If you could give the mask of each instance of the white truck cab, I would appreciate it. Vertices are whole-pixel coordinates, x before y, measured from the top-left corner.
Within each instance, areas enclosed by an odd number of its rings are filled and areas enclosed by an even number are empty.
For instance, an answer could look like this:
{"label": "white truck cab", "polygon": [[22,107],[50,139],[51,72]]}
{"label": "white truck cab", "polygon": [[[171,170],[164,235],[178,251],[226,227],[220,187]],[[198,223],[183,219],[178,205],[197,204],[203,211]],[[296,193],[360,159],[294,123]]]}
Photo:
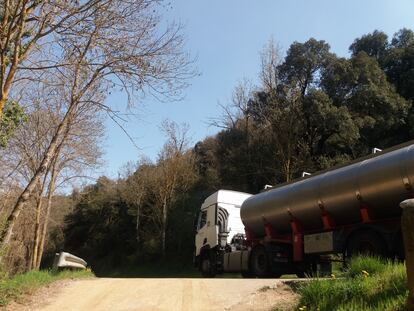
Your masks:
{"label": "white truck cab", "polygon": [[202,272],[208,275],[211,270],[211,262],[217,262],[216,258],[213,260],[209,257],[215,254],[219,251],[229,247],[235,248],[241,241],[244,237],[244,226],[240,217],[240,208],[242,204],[252,194],[227,190],[219,190],[206,198],[200,209],[197,225],[197,232],[195,238],[195,258]]}

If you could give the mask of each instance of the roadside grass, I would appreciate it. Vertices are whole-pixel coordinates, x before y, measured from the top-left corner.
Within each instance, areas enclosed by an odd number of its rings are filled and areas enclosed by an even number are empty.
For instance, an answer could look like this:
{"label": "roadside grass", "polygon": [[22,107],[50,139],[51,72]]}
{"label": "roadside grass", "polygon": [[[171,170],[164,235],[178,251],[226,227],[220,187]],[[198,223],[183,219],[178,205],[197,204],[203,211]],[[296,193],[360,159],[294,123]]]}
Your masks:
{"label": "roadside grass", "polygon": [[301,284],[298,289],[301,298],[296,310],[317,311],[406,311],[405,303],[408,295],[408,291],[406,285],[406,272],[404,264],[392,262],[370,257],[359,257],[352,260],[349,266],[340,278],[330,279],[317,279]]}
{"label": "roadside grass", "polygon": [[33,271],[11,277],[4,277],[0,279],[0,307],[2,307],[13,301],[17,300],[23,296],[32,293],[36,290],[55,281],[66,279],[73,279],[93,277],[94,275],[89,268],[85,270],[77,271],[64,270],[58,272],[49,270]]}

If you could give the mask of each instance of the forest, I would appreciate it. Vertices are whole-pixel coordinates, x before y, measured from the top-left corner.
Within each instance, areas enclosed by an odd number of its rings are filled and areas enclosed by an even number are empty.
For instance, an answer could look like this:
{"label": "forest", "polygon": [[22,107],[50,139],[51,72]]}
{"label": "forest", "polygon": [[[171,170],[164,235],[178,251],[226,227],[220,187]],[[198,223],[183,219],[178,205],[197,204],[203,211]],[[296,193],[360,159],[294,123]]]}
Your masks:
{"label": "forest", "polygon": [[[132,101],[138,90],[170,99],[185,89],[187,81],[195,75],[190,57],[183,51],[179,25],[171,25],[160,38],[152,23],[157,20],[148,1],[139,1],[126,7],[119,7],[117,1],[109,1],[107,6],[95,6],[93,1],[87,1],[82,9],[66,7],[52,18],[48,14],[43,23],[33,22],[28,33],[13,33],[14,23],[10,25],[11,43],[1,40],[1,45],[10,44],[9,50],[2,49],[1,68],[0,178],[1,260],[2,270],[12,274],[49,266],[56,251],[65,250],[83,258],[97,271],[109,271],[116,268],[163,260],[192,263],[195,223],[199,206],[208,195],[221,188],[258,194],[266,185],[274,185],[300,178],[303,171],[311,173],[345,163],[370,153],[373,147],[383,149],[414,138],[414,31],[402,28],[391,37],[378,30],[355,39],[349,46],[349,57],[340,57],[331,51],[329,43],[312,38],[304,42],[293,42],[284,52],[274,40],[269,40],[258,54],[260,66],[258,77],[249,77],[257,83],[244,79],[234,87],[231,101],[222,106],[222,115],[209,121],[219,132],[192,145],[189,126],[166,119],[160,126],[165,136],[165,142],[156,159],[138,158],[135,163],[126,163],[118,178],[113,179],[103,176],[91,182],[89,178],[102,165],[103,119],[108,117],[117,120],[118,114],[105,104],[105,98],[112,89],[121,88],[126,89]],[[63,50],[52,58],[43,54],[58,47]],[[43,45],[29,53],[31,42]],[[53,40],[43,40],[51,33],[56,33]],[[80,187],[76,180],[89,181]],[[135,23],[135,30],[131,30],[130,23]]]}

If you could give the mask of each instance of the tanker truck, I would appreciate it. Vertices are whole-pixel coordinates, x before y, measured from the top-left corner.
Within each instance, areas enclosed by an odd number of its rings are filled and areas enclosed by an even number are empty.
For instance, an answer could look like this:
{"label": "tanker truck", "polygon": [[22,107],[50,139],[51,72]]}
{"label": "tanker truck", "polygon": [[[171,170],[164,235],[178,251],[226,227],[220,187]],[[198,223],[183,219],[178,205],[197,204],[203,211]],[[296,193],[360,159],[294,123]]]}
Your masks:
{"label": "tanker truck", "polygon": [[359,253],[367,253],[397,259],[404,259],[404,254],[400,224],[401,210],[398,204],[403,200],[414,197],[414,141],[361,158],[346,165],[339,166],[270,188],[254,195],[228,190],[219,190],[206,198],[200,209],[197,224],[195,240],[195,264],[205,277],[211,277],[223,272],[239,272],[245,277],[279,277],[285,274],[295,274],[299,276],[330,273],[331,262],[335,259],[344,262],[353,255]]}

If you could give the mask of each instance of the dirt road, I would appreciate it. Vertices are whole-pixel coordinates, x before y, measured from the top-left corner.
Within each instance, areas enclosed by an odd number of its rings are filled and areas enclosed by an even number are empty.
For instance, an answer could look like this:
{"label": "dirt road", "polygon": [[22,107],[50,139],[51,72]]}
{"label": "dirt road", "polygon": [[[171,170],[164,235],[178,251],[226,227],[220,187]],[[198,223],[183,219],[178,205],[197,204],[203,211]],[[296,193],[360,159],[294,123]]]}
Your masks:
{"label": "dirt road", "polygon": [[164,311],[230,310],[235,311],[260,310],[270,310],[276,306],[282,311],[295,303],[296,296],[290,289],[279,280],[269,279],[192,279],[152,278],[118,279],[102,278],[98,279],[81,280],[71,282],[58,290],[50,288],[51,292],[45,292],[38,297],[35,296],[34,302],[24,306],[14,306],[12,310],[32,310],[53,311],[80,310],[97,311],[104,310],[119,311],[123,310]]}

